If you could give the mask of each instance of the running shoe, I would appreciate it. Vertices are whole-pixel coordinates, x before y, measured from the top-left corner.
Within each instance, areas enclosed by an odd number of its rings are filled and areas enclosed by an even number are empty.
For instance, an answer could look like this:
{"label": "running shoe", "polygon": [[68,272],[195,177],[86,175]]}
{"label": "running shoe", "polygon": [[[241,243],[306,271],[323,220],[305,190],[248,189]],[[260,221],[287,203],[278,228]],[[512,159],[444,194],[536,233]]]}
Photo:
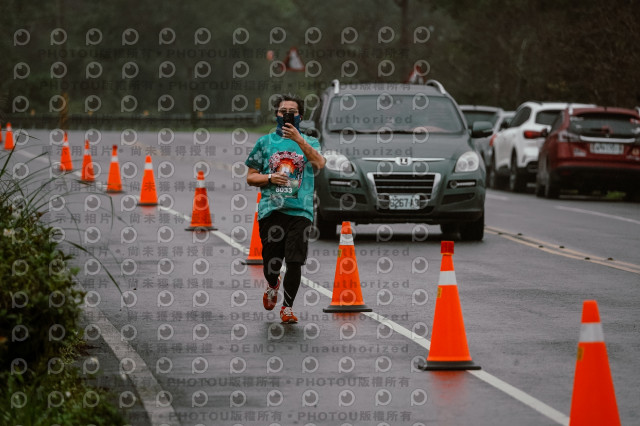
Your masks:
{"label": "running shoe", "polygon": [[293,313],[291,307],[284,307],[284,305],[281,309],[280,314],[280,318],[281,316],[282,323],[297,323],[298,319],[297,318]]}
{"label": "running shoe", "polygon": [[269,285],[267,285],[267,288],[264,293],[263,298],[263,305],[266,310],[273,310],[277,303],[277,296],[280,285],[280,276],[278,279],[276,287],[272,287]]}

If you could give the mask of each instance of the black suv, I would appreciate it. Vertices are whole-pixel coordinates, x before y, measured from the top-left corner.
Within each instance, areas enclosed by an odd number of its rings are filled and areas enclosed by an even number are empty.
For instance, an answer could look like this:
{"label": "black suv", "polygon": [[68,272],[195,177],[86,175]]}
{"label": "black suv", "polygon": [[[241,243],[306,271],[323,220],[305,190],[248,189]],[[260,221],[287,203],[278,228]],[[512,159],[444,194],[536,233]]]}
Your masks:
{"label": "black suv", "polygon": [[413,223],[440,224],[443,233],[459,233],[462,240],[482,240],[484,232],[485,172],[484,165],[472,143],[472,138],[485,137],[493,132],[491,123],[479,121],[469,130],[458,105],[439,82],[430,79],[425,85],[393,84],[387,83],[344,85],[335,80],[324,92],[310,119],[301,122],[301,129],[310,135],[318,137],[327,163],[317,176],[315,186],[315,221],[321,238],[335,237],[336,225],[346,220],[361,224],[372,223]]}

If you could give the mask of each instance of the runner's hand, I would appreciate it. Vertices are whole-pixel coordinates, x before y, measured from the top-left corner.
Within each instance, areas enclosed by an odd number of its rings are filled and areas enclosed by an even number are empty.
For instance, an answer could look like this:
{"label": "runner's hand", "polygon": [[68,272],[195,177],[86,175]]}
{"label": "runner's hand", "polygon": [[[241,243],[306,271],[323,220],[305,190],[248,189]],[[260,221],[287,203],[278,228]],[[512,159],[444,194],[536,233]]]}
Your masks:
{"label": "runner's hand", "polygon": [[272,173],[271,182],[272,184],[279,185],[285,185],[287,184],[289,180],[287,175],[283,173],[278,172],[276,173]]}
{"label": "runner's hand", "polygon": [[290,123],[285,123],[285,124],[282,129],[283,135],[283,137],[290,139],[298,143],[303,139],[302,137],[296,128]]}

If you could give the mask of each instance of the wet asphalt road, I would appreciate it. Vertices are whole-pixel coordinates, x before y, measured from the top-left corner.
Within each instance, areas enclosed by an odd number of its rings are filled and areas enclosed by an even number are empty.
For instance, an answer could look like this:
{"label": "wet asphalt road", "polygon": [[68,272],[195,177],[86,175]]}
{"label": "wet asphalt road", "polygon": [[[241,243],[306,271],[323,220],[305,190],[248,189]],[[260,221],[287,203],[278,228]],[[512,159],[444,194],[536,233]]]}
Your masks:
{"label": "wet asphalt road", "polygon": [[[239,264],[247,256],[237,246],[249,246],[257,189],[245,186],[241,163],[258,135],[236,132],[207,134],[139,132],[136,138],[116,132],[102,132],[100,141],[94,144],[94,161],[102,166],[101,182],[106,182],[112,144],[118,144],[125,194],[106,196],[68,179],[67,185],[53,185],[52,193],[67,192],[64,203],[80,222],[75,230],[68,211],[54,198],[48,217],[66,229],[66,238],[87,244],[104,265],[99,272],[91,259],[80,252],[76,262],[82,269],[78,277],[89,294],[88,303],[98,306],[144,361],[166,393],[159,396],[156,405],[174,408],[167,424],[198,425],[410,425],[431,424],[464,425],[539,425],[559,423],[467,372],[417,372],[413,362],[429,353],[420,342],[430,338],[439,270],[441,234],[438,226],[412,235],[413,225],[394,225],[381,231],[374,225],[356,225],[354,238],[364,300],[374,311],[410,331],[408,337],[363,314],[324,314],[321,309],[329,304],[337,256],[338,241],[318,241],[310,244],[309,259],[294,308],[301,322],[282,327],[276,312],[262,309],[263,280],[260,267]],[[546,201],[531,195],[489,190],[486,206],[487,231],[483,243],[456,243],[454,259],[470,352],[475,362],[487,372],[565,415],[569,415],[582,300],[598,300],[622,424],[640,423],[638,340],[640,264],[640,205],[574,197]],[[188,224],[182,215],[191,215],[196,168],[205,170],[211,210],[218,232],[200,235],[183,230]],[[130,196],[138,196],[146,153],[153,155],[156,181],[163,208],[135,206]],[[60,158],[56,135],[51,145],[49,131],[29,131],[38,138],[19,148],[13,163],[41,153],[47,144],[55,162]],[[79,169],[85,132],[70,131],[75,168]],[[116,275],[123,293],[107,280],[104,268]],[[27,165],[32,172],[45,164],[36,159]],[[111,203],[121,220],[111,221]]]}

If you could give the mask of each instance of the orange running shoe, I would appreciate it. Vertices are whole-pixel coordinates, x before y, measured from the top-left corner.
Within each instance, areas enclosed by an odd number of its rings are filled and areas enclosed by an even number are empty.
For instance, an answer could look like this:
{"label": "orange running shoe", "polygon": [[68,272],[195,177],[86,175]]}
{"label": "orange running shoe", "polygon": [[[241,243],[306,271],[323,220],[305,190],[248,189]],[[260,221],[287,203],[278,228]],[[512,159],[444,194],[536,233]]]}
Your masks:
{"label": "orange running shoe", "polygon": [[277,296],[280,285],[280,277],[278,277],[278,281],[276,287],[272,287],[269,285],[267,285],[267,288],[264,293],[263,298],[263,305],[266,310],[273,310],[277,303]]}
{"label": "orange running shoe", "polygon": [[297,317],[293,314],[292,309],[291,307],[284,307],[284,305],[281,309],[280,314],[280,318],[281,316],[282,323],[297,323],[298,321]]}

